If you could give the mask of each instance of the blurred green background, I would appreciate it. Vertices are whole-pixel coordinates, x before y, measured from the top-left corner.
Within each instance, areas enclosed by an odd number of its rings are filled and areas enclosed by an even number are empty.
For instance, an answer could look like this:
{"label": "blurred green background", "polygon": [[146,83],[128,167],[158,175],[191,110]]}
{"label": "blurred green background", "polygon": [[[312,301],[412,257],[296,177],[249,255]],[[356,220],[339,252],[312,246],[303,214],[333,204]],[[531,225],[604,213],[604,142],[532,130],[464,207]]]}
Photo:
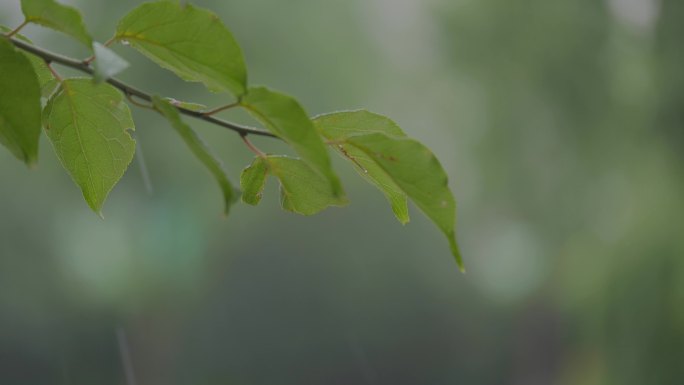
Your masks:
{"label": "blurred green background", "polygon": [[[161,117],[134,108],[138,138],[149,172],[153,192],[148,193],[137,161],[110,196],[102,220],[90,211],[43,137],[39,168],[30,171],[3,149],[0,157],[0,383],[10,385],[55,384],[135,385],[124,373],[127,360],[138,384],[193,385],[350,384],[561,384],[682,384],[684,377],[684,4],[681,0],[301,0],[199,1],[195,4],[215,10],[245,49],[252,84],[265,84],[298,97],[311,115],[341,109],[365,108],[391,116],[409,133],[433,149],[446,169],[459,204],[458,235],[469,273],[461,276],[440,233],[416,210],[405,228],[396,221],[382,195],[366,184],[340,158],[335,160],[352,204],[304,218],[279,210],[276,185],[272,180],[260,207],[236,206],[228,219],[221,218],[221,196],[212,179]],[[133,63],[120,77],[154,93],[218,105],[227,97],[207,95],[199,85],[186,84],[125,47],[114,48]],[[118,19],[140,2],[131,0],[72,0],[82,11],[87,25],[99,42],[109,38]],[[189,121],[219,154],[234,181],[252,157],[236,135],[213,126]],[[88,54],[66,37],[30,26],[23,31],[39,45],[81,58]],[[1,0],[0,23],[14,27],[22,21],[18,0]],[[274,153],[288,150],[273,140],[254,138],[255,144]]]}

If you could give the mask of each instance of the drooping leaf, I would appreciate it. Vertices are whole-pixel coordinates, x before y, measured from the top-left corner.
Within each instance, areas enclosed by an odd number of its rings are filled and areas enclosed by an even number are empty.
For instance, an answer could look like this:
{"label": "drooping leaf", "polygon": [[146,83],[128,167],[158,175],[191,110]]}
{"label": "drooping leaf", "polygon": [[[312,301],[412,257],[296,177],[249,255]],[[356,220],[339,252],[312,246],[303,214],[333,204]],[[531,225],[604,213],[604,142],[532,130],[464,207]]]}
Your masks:
{"label": "drooping leaf", "polygon": [[74,38],[85,45],[88,49],[92,49],[92,39],[86,29],[79,11],[75,8],[61,4],[53,0],[21,0],[21,7],[26,21],[40,25],[62,32]]}
{"label": "drooping leaf", "polygon": [[165,1],[159,1],[143,4],[129,13],[119,22],[115,38],[127,43],[164,68],[169,69],[184,80],[201,82],[214,92],[228,91],[238,96],[244,94],[246,87],[246,69],[241,49],[230,32],[213,12],[189,5],[182,5],[177,2]]}
{"label": "drooping leaf", "polygon": [[330,206],[345,206],[348,202],[345,196],[335,195],[328,180],[315,171],[305,162],[300,159],[283,156],[269,156],[265,158],[268,168],[268,172],[278,178],[280,182],[281,202],[283,209],[303,215],[313,215]]}
{"label": "drooping leaf", "polygon": [[116,75],[129,67],[129,63],[107,47],[97,42],[93,42],[93,47],[95,55],[95,59],[93,63],[95,72],[94,75],[94,79],[97,83],[102,82]]}
{"label": "drooping leaf", "polygon": [[271,132],[291,145],[300,157],[314,169],[327,179],[334,194],[342,197],[343,191],[339,179],[332,169],[329,154],[322,139],[304,110],[298,102],[290,96],[261,87],[251,87],[241,101],[241,105],[245,108]]}
{"label": "drooping leaf", "polygon": [[417,141],[407,138],[389,136],[382,133],[377,132],[363,135],[350,136],[346,140],[347,144],[360,150],[381,167],[392,179],[412,200],[440,229],[447,237],[453,254],[459,266],[463,271],[463,264],[455,237],[455,224],[456,204],[448,185],[448,178],[440,163],[430,150]]}
{"label": "drooping leaf", "polygon": [[0,143],[6,147],[19,159],[29,165],[33,164],[37,161],[39,140],[41,128],[40,113],[41,106],[40,101],[40,89],[37,77],[27,57],[16,50],[10,41],[4,37],[0,37]]}
{"label": "drooping leaf", "polygon": [[[19,51],[28,58],[32,65],[39,81],[41,89],[46,86],[46,84],[55,79],[51,72],[48,68],[46,62],[41,58],[37,56],[30,53],[23,51]],[[25,36],[19,33],[17,33],[14,37],[27,43],[32,44],[34,43],[31,40]],[[11,31],[11,29],[5,26],[0,26],[0,32],[7,33]]]}
{"label": "drooping leaf", "polygon": [[246,168],[242,171],[240,181],[242,192],[242,201],[245,203],[256,206],[261,200],[264,187],[268,170],[268,166],[265,159],[261,157],[256,157],[251,165]]}
{"label": "drooping leaf", "polygon": [[317,116],[313,120],[316,127],[329,141],[336,143],[332,147],[353,164],[356,171],[365,179],[375,186],[386,196],[397,219],[403,224],[409,222],[409,217],[406,194],[376,162],[362,151],[353,146],[349,146],[345,142],[349,136],[378,132],[397,137],[405,137],[404,132],[389,118],[363,110],[353,111],[339,112]]}
{"label": "drooping leaf", "polygon": [[134,126],[128,106],[124,103],[122,94],[108,83],[94,84],[90,79],[80,78],[64,80],[58,89],[49,100],[43,112],[43,125],[59,159],[74,181],[81,189],[84,197],[90,208],[100,215],[103,204],[110,191],[123,175],[134,156],[135,143],[128,131],[133,130]]}
{"label": "drooping leaf", "polygon": [[233,188],[224,171],[221,162],[214,156],[211,153],[206,145],[190,127],[181,120],[180,114],[177,109],[164,99],[160,97],[153,96],[153,104],[157,110],[168,119],[173,127],[179,134],[193,153],[208,169],[217,181],[222,191],[224,200],[224,214],[228,215],[230,207],[239,197],[239,193]]}

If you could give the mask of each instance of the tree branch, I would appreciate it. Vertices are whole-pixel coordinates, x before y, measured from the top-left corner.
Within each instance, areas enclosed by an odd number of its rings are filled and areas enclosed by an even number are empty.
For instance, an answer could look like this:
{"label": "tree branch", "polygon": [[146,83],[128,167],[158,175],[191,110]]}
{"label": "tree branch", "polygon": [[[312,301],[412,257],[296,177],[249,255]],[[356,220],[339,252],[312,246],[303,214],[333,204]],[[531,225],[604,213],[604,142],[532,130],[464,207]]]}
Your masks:
{"label": "tree branch", "polygon": [[[10,37],[11,42],[18,48],[42,58],[49,63],[57,63],[70,68],[92,75],[94,74],[94,70],[88,63],[58,54],[14,38]],[[195,111],[176,106],[173,106],[182,114],[220,126],[234,131],[238,133],[242,136],[253,135],[272,137],[277,138],[274,134],[263,130],[230,122],[208,115],[201,111]],[[115,78],[108,78],[106,82],[119,89],[126,95],[134,96],[146,101],[151,102],[153,97],[149,94],[135,87],[125,83]]]}

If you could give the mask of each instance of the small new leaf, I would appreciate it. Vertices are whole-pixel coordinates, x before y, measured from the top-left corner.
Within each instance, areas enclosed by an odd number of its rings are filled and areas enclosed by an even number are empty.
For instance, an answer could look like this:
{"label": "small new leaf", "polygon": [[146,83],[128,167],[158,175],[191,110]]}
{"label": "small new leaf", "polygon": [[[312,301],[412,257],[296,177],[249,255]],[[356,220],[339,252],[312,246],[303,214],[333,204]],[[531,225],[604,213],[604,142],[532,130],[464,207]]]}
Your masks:
{"label": "small new leaf", "polygon": [[94,79],[96,83],[102,82],[116,75],[129,67],[129,63],[107,47],[97,42],[93,42],[93,49],[95,54],[94,67]]}
{"label": "small new leaf", "polygon": [[329,154],[322,139],[304,110],[298,102],[290,96],[261,87],[251,87],[241,101],[241,105],[245,108],[270,131],[291,145],[300,157],[319,173],[326,178],[334,195],[339,196],[344,195],[339,179],[332,169]]}
{"label": "small new leaf", "polygon": [[266,178],[268,174],[275,176],[280,182],[281,207],[285,210],[304,215],[313,215],[331,206],[343,206],[349,203],[346,197],[335,195],[327,179],[311,168],[307,163],[300,159],[283,156],[270,155],[263,157],[257,157],[250,166],[244,169],[241,178],[241,187],[243,191],[242,200],[247,204],[256,205],[260,202],[262,195]]}
{"label": "small new leaf", "polygon": [[0,73],[0,143],[6,147],[19,159],[29,165],[33,164],[37,161],[39,140],[41,128],[40,113],[41,108],[40,99],[40,89],[39,82],[28,57],[17,51],[8,39],[0,36],[0,62],[2,66]]}
{"label": "small new leaf", "polygon": [[267,156],[267,160],[269,173],[277,177],[280,181],[281,205],[283,209],[302,215],[313,215],[331,206],[343,206],[349,203],[344,195],[336,195],[328,180],[315,171],[303,160],[284,156]]}
{"label": "small new leaf", "polygon": [[86,29],[79,11],[72,7],[61,4],[53,0],[21,0],[21,7],[26,21],[56,30],[66,34],[74,38],[85,45],[88,49],[92,49],[92,39]]}
{"label": "small new leaf", "polygon": [[240,182],[242,193],[242,201],[247,204],[256,206],[261,200],[268,170],[268,166],[266,160],[261,157],[256,157],[251,165],[244,169],[241,175]]}
{"label": "small new leaf", "polygon": [[103,204],[110,191],[123,175],[134,156],[135,143],[128,131],[133,130],[134,126],[128,106],[124,103],[122,94],[108,83],[95,84],[89,79],[65,79],[49,100],[43,112],[43,125],[60,161],[75,182],[81,189],[84,197],[91,209],[100,215]]}
{"label": "small new leaf", "polygon": [[239,193],[235,190],[225,174],[221,163],[210,151],[206,145],[190,127],[181,120],[180,114],[177,109],[166,100],[157,96],[153,96],[153,102],[154,106],[162,115],[166,117],[193,153],[208,169],[217,181],[222,191],[224,200],[224,214],[228,215],[231,205],[239,198]]}
{"label": "small new leaf", "polygon": [[245,93],[247,74],[241,49],[230,32],[213,12],[189,5],[182,5],[177,2],[165,1],[143,3],[124,17],[118,24],[115,39],[127,43],[164,68],[169,69],[184,80],[204,83],[212,91],[217,92],[228,91],[238,96]]}

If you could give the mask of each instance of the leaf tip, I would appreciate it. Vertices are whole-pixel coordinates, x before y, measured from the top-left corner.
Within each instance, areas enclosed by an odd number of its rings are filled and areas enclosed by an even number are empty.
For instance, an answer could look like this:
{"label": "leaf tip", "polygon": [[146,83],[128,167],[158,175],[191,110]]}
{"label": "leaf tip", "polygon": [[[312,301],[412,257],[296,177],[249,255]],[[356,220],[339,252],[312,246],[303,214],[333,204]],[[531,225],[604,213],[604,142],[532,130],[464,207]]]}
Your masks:
{"label": "leaf tip", "polygon": [[449,241],[452,254],[454,257],[461,273],[466,273],[466,271],[463,260],[456,241],[455,236],[452,231],[449,237]]}
{"label": "leaf tip", "polygon": [[407,212],[403,212],[395,211],[393,209],[395,216],[395,217],[400,223],[400,224],[404,226],[410,222],[410,218]]}
{"label": "leaf tip", "polygon": [[33,170],[32,171],[37,169],[38,163],[37,155],[33,155],[35,156],[29,156],[25,157],[24,161],[29,170]]}

